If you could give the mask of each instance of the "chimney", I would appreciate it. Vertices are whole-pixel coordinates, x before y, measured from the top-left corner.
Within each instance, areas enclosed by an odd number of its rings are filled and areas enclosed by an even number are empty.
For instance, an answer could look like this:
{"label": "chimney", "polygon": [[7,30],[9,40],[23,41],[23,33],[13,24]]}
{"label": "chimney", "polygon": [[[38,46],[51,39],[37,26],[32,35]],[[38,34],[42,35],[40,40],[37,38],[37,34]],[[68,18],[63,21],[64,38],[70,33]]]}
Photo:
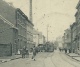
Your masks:
{"label": "chimney", "polygon": [[30,0],[29,11],[30,9],[29,14],[29,19],[32,23],[33,22],[32,15],[32,0]]}

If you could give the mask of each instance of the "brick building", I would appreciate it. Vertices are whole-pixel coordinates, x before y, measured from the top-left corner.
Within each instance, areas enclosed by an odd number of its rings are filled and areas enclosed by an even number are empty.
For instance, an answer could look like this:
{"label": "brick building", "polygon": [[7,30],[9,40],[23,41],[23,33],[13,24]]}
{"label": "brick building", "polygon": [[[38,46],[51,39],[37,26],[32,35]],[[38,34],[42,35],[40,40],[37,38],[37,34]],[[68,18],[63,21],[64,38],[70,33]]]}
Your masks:
{"label": "brick building", "polygon": [[16,15],[15,10],[17,10],[13,7],[9,5],[9,4],[2,0],[0,0],[0,56],[9,55],[16,54],[17,50],[17,46],[18,42],[16,41],[17,39],[18,30],[16,26],[16,22],[15,13]]}
{"label": "brick building", "polygon": [[33,24],[29,21],[27,16],[18,8],[15,8],[4,1],[2,0],[0,0],[0,46],[1,50],[0,48],[0,53],[1,57],[3,55],[11,55],[16,54],[18,50],[23,48],[23,46],[31,46],[29,47],[28,48],[32,47],[33,39],[33,34],[32,36],[33,28]]}
{"label": "brick building", "polygon": [[27,46],[29,49],[33,47],[33,26],[34,26],[32,22],[28,20],[27,23],[27,28],[26,26],[27,34],[26,32],[27,38]]}
{"label": "brick building", "polygon": [[17,8],[16,12],[17,16],[17,21],[16,22],[18,30],[18,39],[19,43],[19,47],[21,50],[23,46],[25,46],[29,48],[29,49],[33,47],[33,24],[29,21],[27,16],[19,9]]}
{"label": "brick building", "polygon": [[8,21],[0,15],[0,56],[8,55],[6,56],[11,55],[13,54],[11,53],[16,53],[17,51],[17,45],[18,43],[14,41],[17,40],[17,35],[18,31],[17,27],[15,27],[12,23]]}
{"label": "brick building", "polygon": [[26,33],[28,31],[26,30],[27,22],[28,19],[25,15],[21,10],[17,8],[16,11],[16,26],[18,29],[18,49],[22,49],[24,45],[25,47],[27,43]]}

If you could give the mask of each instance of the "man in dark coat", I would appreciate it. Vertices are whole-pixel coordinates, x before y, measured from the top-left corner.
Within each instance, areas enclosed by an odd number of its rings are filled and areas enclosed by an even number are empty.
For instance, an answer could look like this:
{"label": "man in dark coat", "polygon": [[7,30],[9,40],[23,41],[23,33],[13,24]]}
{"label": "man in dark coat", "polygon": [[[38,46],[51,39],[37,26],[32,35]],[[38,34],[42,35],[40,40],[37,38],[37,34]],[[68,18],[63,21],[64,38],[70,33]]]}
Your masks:
{"label": "man in dark coat", "polygon": [[22,58],[25,58],[26,51],[26,47],[24,46],[22,50]]}
{"label": "man in dark coat", "polygon": [[26,58],[30,57],[29,56],[29,52],[27,46],[26,48]]}
{"label": "man in dark coat", "polygon": [[35,62],[36,51],[36,47],[34,45],[33,49],[33,53],[32,60],[33,58]]}

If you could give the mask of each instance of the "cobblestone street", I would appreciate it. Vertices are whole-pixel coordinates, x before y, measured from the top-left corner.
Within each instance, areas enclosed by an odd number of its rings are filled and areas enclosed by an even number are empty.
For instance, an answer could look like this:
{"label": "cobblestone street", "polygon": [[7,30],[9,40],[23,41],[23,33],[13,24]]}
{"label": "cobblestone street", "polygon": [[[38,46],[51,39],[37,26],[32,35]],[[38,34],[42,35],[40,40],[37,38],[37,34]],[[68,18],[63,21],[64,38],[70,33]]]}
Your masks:
{"label": "cobblestone street", "polygon": [[51,55],[52,53],[49,55],[49,53],[39,53],[36,57],[36,61],[35,61],[32,59],[30,58],[32,57],[23,59],[22,58],[14,60],[4,63],[0,64],[0,67],[14,67],[12,66],[17,67],[44,67],[44,60],[46,57]]}
{"label": "cobblestone street", "polygon": [[64,66],[69,67],[80,67],[80,62],[77,61],[73,59],[65,54],[58,51],[56,51],[52,53],[49,53],[45,52],[47,53],[42,52],[38,54],[37,53],[36,60],[35,62],[33,59],[29,58],[21,59],[23,58],[18,59],[8,62],[0,64],[0,67],[66,67]]}

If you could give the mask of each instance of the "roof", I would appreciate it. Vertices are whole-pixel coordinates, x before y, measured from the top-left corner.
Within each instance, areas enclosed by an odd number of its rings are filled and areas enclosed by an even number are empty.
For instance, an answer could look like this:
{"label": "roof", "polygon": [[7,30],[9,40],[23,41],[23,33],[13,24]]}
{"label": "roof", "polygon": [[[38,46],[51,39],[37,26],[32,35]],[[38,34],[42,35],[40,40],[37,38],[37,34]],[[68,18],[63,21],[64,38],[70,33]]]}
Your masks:
{"label": "roof", "polygon": [[80,0],[79,0],[78,4],[77,4],[76,8],[77,10],[80,5]]}
{"label": "roof", "polygon": [[26,20],[34,26],[33,24],[28,18],[21,10],[22,9],[17,8],[16,10],[20,12],[25,18]]}
{"label": "roof", "polygon": [[16,14],[16,10],[17,10],[21,13],[23,14],[21,15],[25,15],[24,16],[28,21],[30,23],[34,26],[32,22],[30,22],[30,21],[26,15],[18,8],[13,7],[13,6],[6,2],[2,0],[0,0],[0,15],[2,16],[10,22],[14,24],[15,26],[16,22],[16,16],[15,18]]}
{"label": "roof", "polygon": [[76,27],[77,23],[75,22],[70,26],[71,28],[71,29],[75,27]]}
{"label": "roof", "polygon": [[15,16],[15,12],[16,8],[15,8],[12,6],[11,6],[6,2],[2,0],[0,0],[0,15],[6,19],[10,22],[14,24],[16,23]]}
{"label": "roof", "polygon": [[0,15],[0,20],[1,18],[4,22],[5,23],[6,23],[12,27],[13,28],[17,29],[17,27],[15,27],[15,25],[10,22]]}

